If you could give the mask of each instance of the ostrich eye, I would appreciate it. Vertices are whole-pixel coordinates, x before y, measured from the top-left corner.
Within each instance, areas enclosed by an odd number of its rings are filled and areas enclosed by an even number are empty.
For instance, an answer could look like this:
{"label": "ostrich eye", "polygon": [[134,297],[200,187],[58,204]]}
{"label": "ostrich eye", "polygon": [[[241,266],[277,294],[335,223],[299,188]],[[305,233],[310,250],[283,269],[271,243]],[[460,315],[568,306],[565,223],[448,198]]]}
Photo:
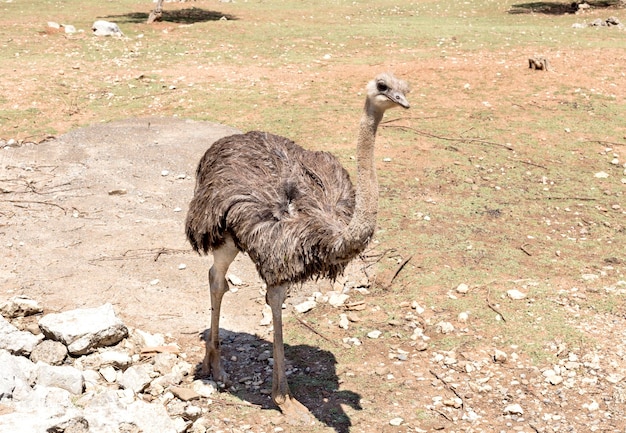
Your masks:
{"label": "ostrich eye", "polygon": [[380,92],[385,92],[390,88],[383,82],[378,82],[377,85],[377,90]]}

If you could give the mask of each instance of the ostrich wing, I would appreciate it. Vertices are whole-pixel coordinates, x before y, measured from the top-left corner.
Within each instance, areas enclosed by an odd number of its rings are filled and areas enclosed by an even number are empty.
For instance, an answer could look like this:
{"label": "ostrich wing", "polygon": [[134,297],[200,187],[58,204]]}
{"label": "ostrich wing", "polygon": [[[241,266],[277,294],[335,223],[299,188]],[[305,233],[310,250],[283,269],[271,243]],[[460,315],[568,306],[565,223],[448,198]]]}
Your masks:
{"label": "ostrich wing", "polygon": [[[335,278],[342,271],[348,261],[337,262],[330,259],[341,241],[341,234],[349,222],[354,210],[354,189],[347,172],[330,153],[307,151],[286,138],[262,132],[250,132],[245,134],[226,137],[218,141],[205,153],[198,167],[195,195],[191,202],[186,224],[187,236],[195,250],[206,253],[224,242],[224,235],[231,235],[239,249],[248,253],[267,285],[301,281],[317,277]],[[355,251],[353,257],[361,251]]]}

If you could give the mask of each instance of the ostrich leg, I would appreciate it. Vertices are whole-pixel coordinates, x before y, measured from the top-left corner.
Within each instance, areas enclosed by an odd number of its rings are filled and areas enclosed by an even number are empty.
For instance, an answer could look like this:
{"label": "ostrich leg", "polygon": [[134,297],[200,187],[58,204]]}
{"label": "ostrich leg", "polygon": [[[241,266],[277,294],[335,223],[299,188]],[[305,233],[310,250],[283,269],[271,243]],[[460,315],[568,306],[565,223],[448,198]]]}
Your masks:
{"label": "ostrich leg", "polygon": [[307,408],[291,396],[286,376],[283,335],[282,318],[282,305],[286,298],[287,292],[289,286],[287,284],[273,287],[268,287],[266,295],[267,304],[271,306],[274,331],[273,354],[274,363],[273,368],[272,398],[275,403],[280,409],[290,424],[312,424],[313,418]]}
{"label": "ostrich leg", "polygon": [[219,333],[219,325],[221,305],[223,296],[228,290],[228,284],[225,277],[228,269],[238,252],[237,248],[231,238],[227,238],[225,244],[213,251],[214,264],[209,271],[210,294],[211,302],[211,322],[210,335],[206,342],[206,348],[205,357],[202,363],[201,373],[204,375],[212,375],[213,379],[226,384],[228,381],[228,376],[224,371],[221,364]]}

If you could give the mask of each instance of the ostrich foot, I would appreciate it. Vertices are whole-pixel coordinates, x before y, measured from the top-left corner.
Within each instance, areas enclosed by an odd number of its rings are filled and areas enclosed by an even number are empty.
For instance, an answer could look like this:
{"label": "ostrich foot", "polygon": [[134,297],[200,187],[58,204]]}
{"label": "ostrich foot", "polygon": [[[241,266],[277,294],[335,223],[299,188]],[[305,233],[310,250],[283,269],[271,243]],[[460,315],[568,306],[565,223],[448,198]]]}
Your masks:
{"label": "ostrich foot", "polygon": [[212,377],[214,381],[223,383],[226,387],[230,385],[230,381],[229,377],[224,370],[221,364],[220,350],[216,349],[211,349],[207,347],[206,353],[201,366],[200,375],[207,377]]}
{"label": "ostrich foot", "polygon": [[278,404],[279,407],[287,423],[291,425],[312,425],[315,421],[314,417],[306,407],[294,398],[288,395],[287,395],[282,403]]}

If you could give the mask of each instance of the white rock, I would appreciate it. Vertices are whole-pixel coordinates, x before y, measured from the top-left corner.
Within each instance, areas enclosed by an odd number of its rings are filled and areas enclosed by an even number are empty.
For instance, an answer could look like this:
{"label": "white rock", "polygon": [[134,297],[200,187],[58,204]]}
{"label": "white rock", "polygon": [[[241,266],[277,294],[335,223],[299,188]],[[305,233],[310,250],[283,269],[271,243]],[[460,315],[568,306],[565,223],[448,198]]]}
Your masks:
{"label": "white rock", "polygon": [[510,299],[515,300],[521,300],[527,297],[528,296],[524,293],[516,289],[512,289],[507,291],[507,295]]}
{"label": "white rock", "polygon": [[349,326],[349,321],[347,315],[348,314],[343,313],[341,315],[340,313],[339,327],[347,330]]}
{"label": "white rock", "polygon": [[232,284],[236,286],[240,286],[244,284],[243,283],[242,279],[237,276],[233,274],[228,274],[226,277],[228,281]]}
{"label": "white rock", "polygon": [[298,312],[301,313],[305,313],[311,310],[316,307],[317,303],[313,300],[308,300],[296,305],[294,305],[294,309]]}
{"label": "white rock", "polygon": [[67,366],[53,366],[40,362],[37,365],[37,385],[42,386],[55,387],[63,389],[75,395],[78,395],[82,393],[84,386],[84,379],[81,371],[73,367]]}
{"label": "white rock", "polygon": [[415,301],[413,301],[411,305],[412,308],[415,309],[418,314],[422,314],[425,312],[425,308]]}
{"label": "white rock", "polygon": [[438,322],[435,326],[435,330],[437,333],[446,334],[453,332],[455,330],[454,326],[450,323],[449,322],[441,321],[442,322]]}
{"label": "white rock", "polygon": [[593,175],[597,178],[604,179],[609,177],[609,174],[605,172],[601,171],[594,174],[596,175]]}
{"label": "white rock", "polygon": [[462,323],[466,323],[468,321],[469,317],[469,313],[467,312],[460,312],[458,316],[458,321]]}
{"label": "white rock", "polygon": [[143,341],[144,347],[156,347],[165,345],[165,337],[161,334],[153,334],[143,331],[139,329],[135,329],[134,332],[140,336]]}
{"label": "white rock", "polygon": [[403,418],[397,417],[392,419],[389,422],[390,425],[395,426],[399,426],[404,422]]}
{"label": "white rock", "polygon": [[199,379],[192,382],[192,389],[196,392],[201,396],[206,398],[211,396],[212,394],[216,392],[217,388],[217,384],[213,381],[209,380],[203,380]]}
{"label": "white rock", "polygon": [[150,384],[151,380],[150,372],[151,366],[144,364],[134,365],[125,370],[117,382],[125,389],[131,390],[135,393],[138,393],[142,391]]}
{"label": "white rock", "polygon": [[586,404],[583,404],[583,408],[587,408],[586,409],[591,412],[596,411],[599,409],[599,405],[595,400],[590,403]]}
{"label": "white rock", "polygon": [[382,334],[383,333],[379,330],[372,330],[374,331],[370,331],[367,335],[368,338],[373,339],[378,339]]}
{"label": "white rock", "polygon": [[503,351],[496,349],[495,348],[493,358],[495,362],[500,363],[504,363],[507,361],[508,357],[508,355]]}
{"label": "white rock", "polygon": [[507,414],[518,415],[522,415],[524,412],[522,408],[519,404],[509,404],[511,405],[507,405],[504,409],[504,413]]}
{"label": "white rock", "polygon": [[38,302],[29,298],[21,296],[16,296],[4,302],[0,303],[0,314],[5,317],[11,318],[27,316],[43,312],[43,309]]}
{"label": "white rock", "polygon": [[71,34],[76,33],[77,30],[76,30],[75,26],[66,24],[64,24],[63,27],[66,34]]}
{"label": "white rock", "polygon": [[0,316],[0,348],[8,351],[13,354],[20,355],[28,355],[32,352],[43,337],[42,335],[36,336],[29,332],[19,330],[2,316]]}
{"label": "white rock", "polygon": [[123,34],[116,23],[114,23],[102,20],[98,20],[93,23],[92,28],[93,34],[97,36],[119,36],[117,37],[123,36]]}
{"label": "white rock", "polygon": [[345,304],[345,303],[349,297],[349,295],[341,293],[335,292],[330,292],[328,302],[331,306],[335,307],[339,307]]}
{"label": "white rock", "polygon": [[47,337],[65,343],[71,355],[81,355],[89,353],[99,347],[116,344],[128,335],[128,329],[116,315],[111,304],[107,303],[100,307],[96,308],[77,309],[57,314],[48,314],[39,321],[40,328]]}
{"label": "white rock", "polygon": [[464,294],[468,293],[469,289],[469,287],[467,284],[463,283],[462,283],[457,286],[456,291],[459,293]]}
{"label": "white rock", "polygon": [[126,369],[127,367],[131,365],[132,361],[131,355],[123,351],[117,350],[107,350],[109,351],[104,351],[99,354],[100,362],[102,366],[107,366],[109,365],[122,370]]}
{"label": "white rock", "polygon": [[262,326],[269,326],[272,322],[272,315],[271,308],[269,305],[265,304],[262,311],[262,318],[259,324]]}
{"label": "white rock", "polygon": [[100,369],[99,372],[102,376],[108,383],[112,383],[116,382],[117,378],[117,372],[114,367],[110,366],[107,366]]}

